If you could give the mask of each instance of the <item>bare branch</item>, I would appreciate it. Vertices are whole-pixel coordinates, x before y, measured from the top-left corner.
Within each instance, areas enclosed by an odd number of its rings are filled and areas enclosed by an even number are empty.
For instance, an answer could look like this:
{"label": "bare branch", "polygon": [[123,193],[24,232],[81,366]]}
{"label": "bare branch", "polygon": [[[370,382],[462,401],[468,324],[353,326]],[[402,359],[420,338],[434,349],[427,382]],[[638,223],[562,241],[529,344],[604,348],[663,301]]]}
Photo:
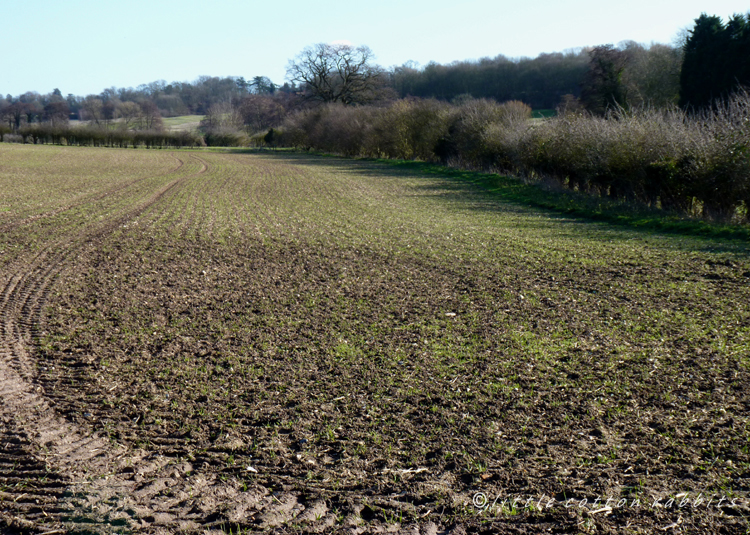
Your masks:
{"label": "bare branch", "polygon": [[349,45],[320,43],[304,49],[295,59],[290,61],[287,68],[287,79],[301,85],[308,99],[323,102],[340,102],[347,105],[364,103],[377,99],[378,90],[384,86],[385,80],[382,69],[369,63],[373,56],[371,51],[367,46],[354,47]]}

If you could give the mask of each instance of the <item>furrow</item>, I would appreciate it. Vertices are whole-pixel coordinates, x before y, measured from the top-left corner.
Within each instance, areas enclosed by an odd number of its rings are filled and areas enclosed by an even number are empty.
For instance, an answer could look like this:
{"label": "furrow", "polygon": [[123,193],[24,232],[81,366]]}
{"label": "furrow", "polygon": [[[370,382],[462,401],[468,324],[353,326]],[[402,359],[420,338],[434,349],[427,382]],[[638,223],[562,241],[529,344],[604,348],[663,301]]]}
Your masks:
{"label": "furrow", "polygon": [[[32,380],[35,375],[33,355],[29,348],[50,287],[64,270],[69,259],[84,247],[146,210],[191,175],[185,175],[164,185],[135,207],[116,216],[90,224],[73,234],[54,241],[6,276],[0,298],[0,403],[3,407],[3,416],[0,420],[0,443],[9,445],[0,456],[0,482],[5,482],[4,487],[14,488],[27,481],[26,488],[0,494],[0,509],[4,510],[3,521],[8,525],[12,525],[12,517],[20,516],[33,523],[36,514],[50,514],[37,506],[28,508],[21,496],[27,495],[35,504],[44,497],[57,499],[51,489],[69,485],[78,474],[90,477],[111,472],[116,462],[123,457],[124,452],[60,416],[51,407]],[[93,203],[129,186],[124,185],[94,197]],[[128,489],[132,484],[121,481],[112,482],[111,488]],[[25,468],[21,477],[16,469],[22,462]],[[57,482],[53,484],[45,474],[51,474]],[[107,494],[101,487],[95,492]],[[179,161],[176,172],[185,162]],[[208,167],[203,164],[200,174]]]}

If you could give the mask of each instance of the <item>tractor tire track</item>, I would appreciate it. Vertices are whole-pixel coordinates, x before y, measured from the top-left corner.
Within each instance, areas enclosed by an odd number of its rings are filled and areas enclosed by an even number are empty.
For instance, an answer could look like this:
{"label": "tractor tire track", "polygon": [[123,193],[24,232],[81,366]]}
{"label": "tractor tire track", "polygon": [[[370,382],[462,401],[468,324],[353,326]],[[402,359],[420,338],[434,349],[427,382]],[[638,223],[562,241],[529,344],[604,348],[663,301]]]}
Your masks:
{"label": "tractor tire track", "polygon": [[[80,487],[81,482],[116,472],[126,454],[126,449],[75,425],[60,414],[45,396],[44,389],[34,382],[36,371],[31,347],[36,336],[36,328],[50,288],[65,270],[67,261],[105,235],[143,212],[192,177],[206,172],[208,166],[203,161],[197,173],[180,177],[163,185],[135,207],[102,222],[98,221],[68,237],[63,237],[46,246],[31,259],[8,275],[0,296],[0,405],[2,409],[0,420],[0,475],[2,512],[0,517],[8,526],[28,530],[33,526],[43,530],[49,528],[51,519],[61,522],[66,512],[59,499],[71,485]],[[109,494],[127,491],[129,485],[110,477],[106,485]],[[88,200],[93,203],[134,184],[134,181]],[[177,157],[179,164],[171,173],[177,173],[185,163]]]}
{"label": "tractor tire track", "polygon": [[[60,214],[78,207],[97,202],[103,199],[153,177],[145,177],[119,184],[103,192],[95,193],[74,202],[69,203],[55,209],[26,217],[0,225],[0,232],[9,232],[42,219],[46,219],[54,217]],[[177,166],[163,176],[176,173],[183,167],[184,162],[177,158],[178,162]]]}
{"label": "tractor tire track", "polygon": [[[193,202],[188,227],[198,224],[214,230],[204,192],[207,186],[204,174],[212,167],[206,161],[190,155],[200,167],[196,172],[161,182],[153,192],[136,191],[141,201],[127,208],[123,202],[105,203],[83,227],[64,226],[37,251],[16,258],[3,278],[0,293],[0,530],[27,533],[198,532],[208,529],[240,528],[261,531],[281,528],[292,520],[315,532],[332,527],[339,516],[323,500],[309,500],[288,491],[271,492],[262,480],[248,488],[245,481],[222,478],[215,466],[222,462],[225,446],[212,446],[208,450],[187,452],[179,436],[150,437],[148,450],[116,443],[86,423],[87,414],[76,414],[64,397],[55,397],[56,374],[39,364],[33,349],[40,336],[42,314],[51,291],[76,266],[78,257],[86,258],[116,230],[140,219],[147,227],[157,228],[157,221],[174,221],[176,205],[186,208]],[[280,215],[269,209],[264,214],[272,225]],[[77,374],[73,369],[63,381],[76,382]],[[95,197],[106,201],[107,193]],[[66,366],[64,359],[53,365]],[[174,173],[184,167],[181,160]]]}

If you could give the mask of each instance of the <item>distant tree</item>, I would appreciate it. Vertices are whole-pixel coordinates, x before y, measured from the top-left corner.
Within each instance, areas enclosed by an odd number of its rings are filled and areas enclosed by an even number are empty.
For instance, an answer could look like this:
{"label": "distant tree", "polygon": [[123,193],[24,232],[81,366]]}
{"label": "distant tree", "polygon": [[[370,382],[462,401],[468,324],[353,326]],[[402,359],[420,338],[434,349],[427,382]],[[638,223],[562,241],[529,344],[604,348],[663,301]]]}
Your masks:
{"label": "distant tree", "polygon": [[690,31],[685,46],[680,82],[680,105],[684,107],[690,106],[698,108],[708,105],[714,100],[719,97],[724,85],[723,80],[711,80],[715,77],[723,79],[722,59],[728,47],[723,23],[720,17],[703,14],[695,22],[694,28]]}
{"label": "distant tree", "polygon": [[270,128],[268,132],[266,134],[263,139],[266,145],[270,146],[275,147],[275,142],[276,138],[274,129]]}
{"label": "distant tree", "polygon": [[44,108],[44,119],[53,126],[66,126],[69,124],[70,108],[65,100],[56,101],[48,103]]}
{"label": "distant tree", "polygon": [[143,129],[150,130],[161,130],[163,126],[162,118],[158,108],[154,102],[150,100],[146,100],[140,104],[141,112],[141,124]]}
{"label": "distant tree", "polygon": [[116,110],[120,100],[114,99],[103,100],[102,109],[102,118],[105,125],[109,125],[116,117]]}
{"label": "distant tree", "polygon": [[629,103],[634,106],[644,105],[661,108],[676,105],[679,99],[679,84],[682,59],[682,49],[662,44],[653,44],[647,48],[634,43],[628,43],[623,49],[628,58],[627,65],[623,78]]}
{"label": "distant tree", "polygon": [[24,122],[26,117],[26,104],[18,100],[13,102],[4,110],[7,122],[12,131],[17,132],[18,130]]}
{"label": "distant tree", "polygon": [[626,87],[623,81],[623,76],[627,63],[627,55],[622,51],[617,49],[612,45],[602,45],[591,50],[589,67],[582,84],[581,101],[585,108],[593,113],[602,115],[609,109],[628,106]]}
{"label": "distant tree", "polygon": [[122,102],[118,105],[116,113],[117,118],[121,119],[119,126],[124,129],[136,128],[140,122],[141,114],[141,108],[137,103],[130,101]]}
{"label": "distant tree", "polygon": [[189,114],[189,110],[178,94],[168,94],[166,91],[154,99],[154,101],[158,107],[162,116],[176,116]]}
{"label": "distant tree", "polygon": [[277,98],[271,97],[267,95],[249,95],[240,102],[239,111],[243,123],[250,134],[266,130],[271,127],[280,125],[283,121],[286,111],[284,107]]}
{"label": "distant tree", "polygon": [[238,77],[235,79],[235,83],[239,91],[239,92],[243,94],[248,92],[249,83],[246,81],[244,77]]}
{"label": "distant tree", "polygon": [[25,122],[27,124],[31,124],[39,120],[43,111],[43,106],[41,102],[42,97],[39,93],[30,91],[23,94],[18,97],[18,102],[23,105],[17,109],[21,109],[24,116],[21,118],[21,122]]}
{"label": "distant tree", "polygon": [[104,125],[103,101],[95,95],[90,95],[85,98],[81,104],[80,109],[82,113],[80,119],[89,121],[98,126]]}
{"label": "distant tree", "polygon": [[729,77],[731,77],[732,91],[739,85],[750,85],[750,12],[745,15],[735,15],[731,17],[726,26],[726,30],[729,35],[730,44],[729,53]]}
{"label": "distant tree", "polygon": [[0,100],[0,119],[3,124],[7,124],[8,131],[13,131],[15,128],[15,119],[13,111],[13,100],[11,95],[8,95],[5,100]]}
{"label": "distant tree", "polygon": [[27,103],[38,102],[41,100],[41,96],[38,92],[30,91],[19,96],[18,99],[20,102]]}
{"label": "distant tree", "polygon": [[115,86],[105,89],[100,93],[99,98],[104,102],[111,100],[119,100],[119,91]]}
{"label": "distant tree", "polygon": [[492,58],[457,62],[447,65],[431,63],[422,68],[411,61],[390,71],[390,83],[401,97],[411,96],[451,101],[462,94],[471,98],[489,98],[500,102],[518,100],[525,102],[536,109],[554,108],[565,94],[580,96],[580,83],[588,67],[589,58],[587,52],[582,50],[572,50],[562,53],[541,54],[535,58],[510,59],[502,55]]}
{"label": "distant tree", "polygon": [[152,99],[156,97],[164,92],[167,85],[165,80],[158,80],[147,84],[147,93]]}
{"label": "distant tree", "polygon": [[277,87],[277,91],[281,93],[288,94],[295,94],[299,91],[295,83],[293,81],[291,84],[288,82],[286,82],[282,85]]}
{"label": "distant tree", "polygon": [[268,77],[262,76],[257,76],[247,85],[251,89],[254,94],[261,95],[272,95],[276,90],[276,86]]}
{"label": "distant tree", "polygon": [[418,94],[416,87],[418,86],[421,76],[421,72],[417,63],[411,60],[400,66],[393,67],[390,72],[390,84],[397,92],[401,97],[416,96],[423,96]]}
{"label": "distant tree", "polygon": [[44,108],[39,100],[33,100],[25,104],[24,112],[26,116],[25,118],[26,124],[32,124],[36,122],[40,122],[42,116],[44,112]]}
{"label": "distant tree", "polygon": [[583,108],[580,102],[580,99],[576,97],[572,94],[567,94],[562,96],[560,102],[556,108],[556,110],[559,115],[572,114],[580,113]]}
{"label": "distant tree", "polygon": [[80,106],[80,99],[72,94],[68,94],[65,99],[69,107],[70,113],[70,117],[73,119],[80,119],[80,112],[79,114]]}
{"label": "distant tree", "polygon": [[711,105],[719,99],[724,99],[739,86],[750,84],[750,65],[748,61],[750,57],[750,15],[734,15],[725,26],[720,17],[703,14],[695,21],[695,25],[686,39],[680,81],[680,105],[684,107],[702,108]]}
{"label": "distant tree", "polygon": [[385,84],[386,78],[382,70],[371,63],[373,56],[372,51],[366,46],[355,47],[344,44],[332,44],[320,43],[304,49],[294,60],[290,60],[287,69],[287,76],[289,80],[301,85],[306,97],[310,100],[327,103],[341,103],[347,105],[367,103],[378,99]]}
{"label": "distant tree", "polygon": [[224,102],[211,105],[200,125],[204,131],[224,129],[236,130],[240,130],[243,125],[242,117],[238,109],[230,102]]}

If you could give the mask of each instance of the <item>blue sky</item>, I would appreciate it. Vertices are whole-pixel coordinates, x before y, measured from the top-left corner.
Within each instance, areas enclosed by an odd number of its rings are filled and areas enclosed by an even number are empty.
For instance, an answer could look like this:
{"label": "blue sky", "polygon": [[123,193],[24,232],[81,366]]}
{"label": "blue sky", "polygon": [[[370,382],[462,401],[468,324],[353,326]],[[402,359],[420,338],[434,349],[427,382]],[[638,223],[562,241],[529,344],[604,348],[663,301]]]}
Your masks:
{"label": "blue sky", "polygon": [[27,91],[50,92],[55,88],[78,95],[98,93],[107,87],[133,87],[157,80],[192,81],[200,75],[221,76],[267,76],[277,83],[284,81],[287,62],[308,45],[320,42],[345,41],[372,48],[378,64],[388,67],[412,60],[420,64],[498,56],[519,57],[628,40],[668,43],[703,12],[727,17],[733,13],[746,13],[750,7],[746,0],[697,0],[604,2],[597,0],[492,1],[488,0],[379,0],[375,2],[312,1],[162,0],[116,2],[109,0],[0,0],[2,48],[0,55],[0,93],[17,95]]}

